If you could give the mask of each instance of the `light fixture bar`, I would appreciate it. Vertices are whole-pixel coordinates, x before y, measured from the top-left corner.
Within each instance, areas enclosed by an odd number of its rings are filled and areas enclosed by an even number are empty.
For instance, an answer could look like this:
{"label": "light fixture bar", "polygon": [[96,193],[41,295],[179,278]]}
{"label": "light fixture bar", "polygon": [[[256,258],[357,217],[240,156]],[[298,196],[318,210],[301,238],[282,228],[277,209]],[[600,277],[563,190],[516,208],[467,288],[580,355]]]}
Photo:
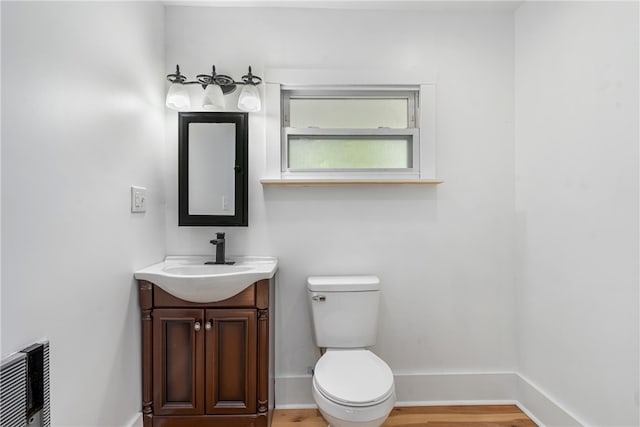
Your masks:
{"label": "light fixture bar", "polygon": [[199,74],[196,76],[196,80],[187,80],[187,76],[181,75],[179,65],[176,65],[176,72],[172,74],[168,74],[165,78],[172,83],[187,84],[201,84],[205,89],[208,84],[216,84],[221,86],[224,94],[232,93],[236,88],[237,85],[258,85],[262,82],[262,78],[253,74],[251,66],[248,67],[248,73],[242,76],[240,81],[236,81],[230,76],[222,74],[217,74],[215,70],[215,64],[212,68],[212,74]]}
{"label": "light fixture bar", "polygon": [[213,84],[218,85],[222,90],[223,94],[231,93],[235,91],[237,83],[230,76],[221,74],[217,74],[215,70],[215,66],[212,66],[212,71],[211,75],[204,74],[200,74],[196,76],[197,81],[191,83],[198,83],[202,85],[205,90],[208,85]]}
{"label": "light fixture bar", "polygon": [[[238,108],[244,111],[253,112],[260,111],[261,107],[261,102],[259,92],[255,86],[262,84],[262,78],[253,74],[250,65],[248,68],[248,73],[242,76],[240,81],[236,81],[230,76],[216,73],[215,66],[212,66],[211,74],[198,74],[195,80],[189,80],[180,71],[179,65],[176,65],[176,72],[166,76],[167,80],[172,83],[167,94],[166,105],[170,108],[176,110],[187,110],[191,108],[191,103],[187,92],[183,85],[200,84],[204,90],[203,103],[202,108],[206,110],[225,110],[225,104],[222,95],[226,95],[235,91],[238,85],[244,86],[238,101]],[[213,85],[217,88],[211,87],[207,90],[207,87]]]}

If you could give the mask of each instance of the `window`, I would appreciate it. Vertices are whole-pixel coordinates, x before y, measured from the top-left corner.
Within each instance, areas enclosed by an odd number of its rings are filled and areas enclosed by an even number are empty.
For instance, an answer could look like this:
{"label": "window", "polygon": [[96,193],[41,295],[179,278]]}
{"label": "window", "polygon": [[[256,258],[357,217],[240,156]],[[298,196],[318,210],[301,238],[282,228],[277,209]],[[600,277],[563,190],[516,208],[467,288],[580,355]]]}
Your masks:
{"label": "window", "polygon": [[375,177],[387,179],[419,179],[420,169],[419,88],[399,89],[394,88],[304,89],[282,89],[281,118],[282,133],[281,156],[281,170],[283,177],[302,178],[360,178]]}

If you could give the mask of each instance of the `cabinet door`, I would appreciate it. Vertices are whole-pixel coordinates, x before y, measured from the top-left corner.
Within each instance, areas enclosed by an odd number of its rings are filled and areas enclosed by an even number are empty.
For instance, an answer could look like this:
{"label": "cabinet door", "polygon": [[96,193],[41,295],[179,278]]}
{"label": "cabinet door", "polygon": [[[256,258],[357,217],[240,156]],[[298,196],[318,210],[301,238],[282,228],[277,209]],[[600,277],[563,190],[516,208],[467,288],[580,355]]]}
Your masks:
{"label": "cabinet door", "polygon": [[155,309],[153,313],[153,393],[154,414],[159,415],[195,415],[204,413],[204,362],[203,358],[205,329],[202,322],[204,311],[200,309]]}
{"label": "cabinet door", "polygon": [[255,309],[224,309],[214,310],[206,310],[207,331],[206,336],[206,413],[211,414],[243,414],[256,412],[256,393],[257,371],[256,347],[257,341],[257,318]]}

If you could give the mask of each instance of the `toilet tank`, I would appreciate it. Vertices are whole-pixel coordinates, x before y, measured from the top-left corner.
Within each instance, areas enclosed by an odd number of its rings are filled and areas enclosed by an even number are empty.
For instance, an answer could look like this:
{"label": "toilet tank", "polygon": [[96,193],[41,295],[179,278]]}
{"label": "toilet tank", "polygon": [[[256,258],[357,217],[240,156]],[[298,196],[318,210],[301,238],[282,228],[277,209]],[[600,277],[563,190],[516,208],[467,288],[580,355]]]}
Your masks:
{"label": "toilet tank", "polygon": [[368,275],[364,276],[312,276],[307,278],[307,292],[311,307],[313,327],[316,345],[323,348],[362,348],[374,345],[376,341],[380,288],[380,282],[377,276]]}

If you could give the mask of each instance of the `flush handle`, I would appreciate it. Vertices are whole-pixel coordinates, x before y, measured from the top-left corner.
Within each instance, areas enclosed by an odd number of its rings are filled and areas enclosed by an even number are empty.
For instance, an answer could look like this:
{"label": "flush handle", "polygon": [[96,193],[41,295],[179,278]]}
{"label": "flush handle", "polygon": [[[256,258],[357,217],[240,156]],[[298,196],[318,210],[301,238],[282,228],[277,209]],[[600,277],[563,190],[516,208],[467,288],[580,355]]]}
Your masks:
{"label": "flush handle", "polygon": [[195,322],[194,329],[197,333],[198,332],[201,330],[201,326],[200,322]]}
{"label": "flush handle", "polygon": [[312,296],[312,298],[313,301],[318,301],[322,302],[326,300],[326,297],[323,295],[316,295]]}

